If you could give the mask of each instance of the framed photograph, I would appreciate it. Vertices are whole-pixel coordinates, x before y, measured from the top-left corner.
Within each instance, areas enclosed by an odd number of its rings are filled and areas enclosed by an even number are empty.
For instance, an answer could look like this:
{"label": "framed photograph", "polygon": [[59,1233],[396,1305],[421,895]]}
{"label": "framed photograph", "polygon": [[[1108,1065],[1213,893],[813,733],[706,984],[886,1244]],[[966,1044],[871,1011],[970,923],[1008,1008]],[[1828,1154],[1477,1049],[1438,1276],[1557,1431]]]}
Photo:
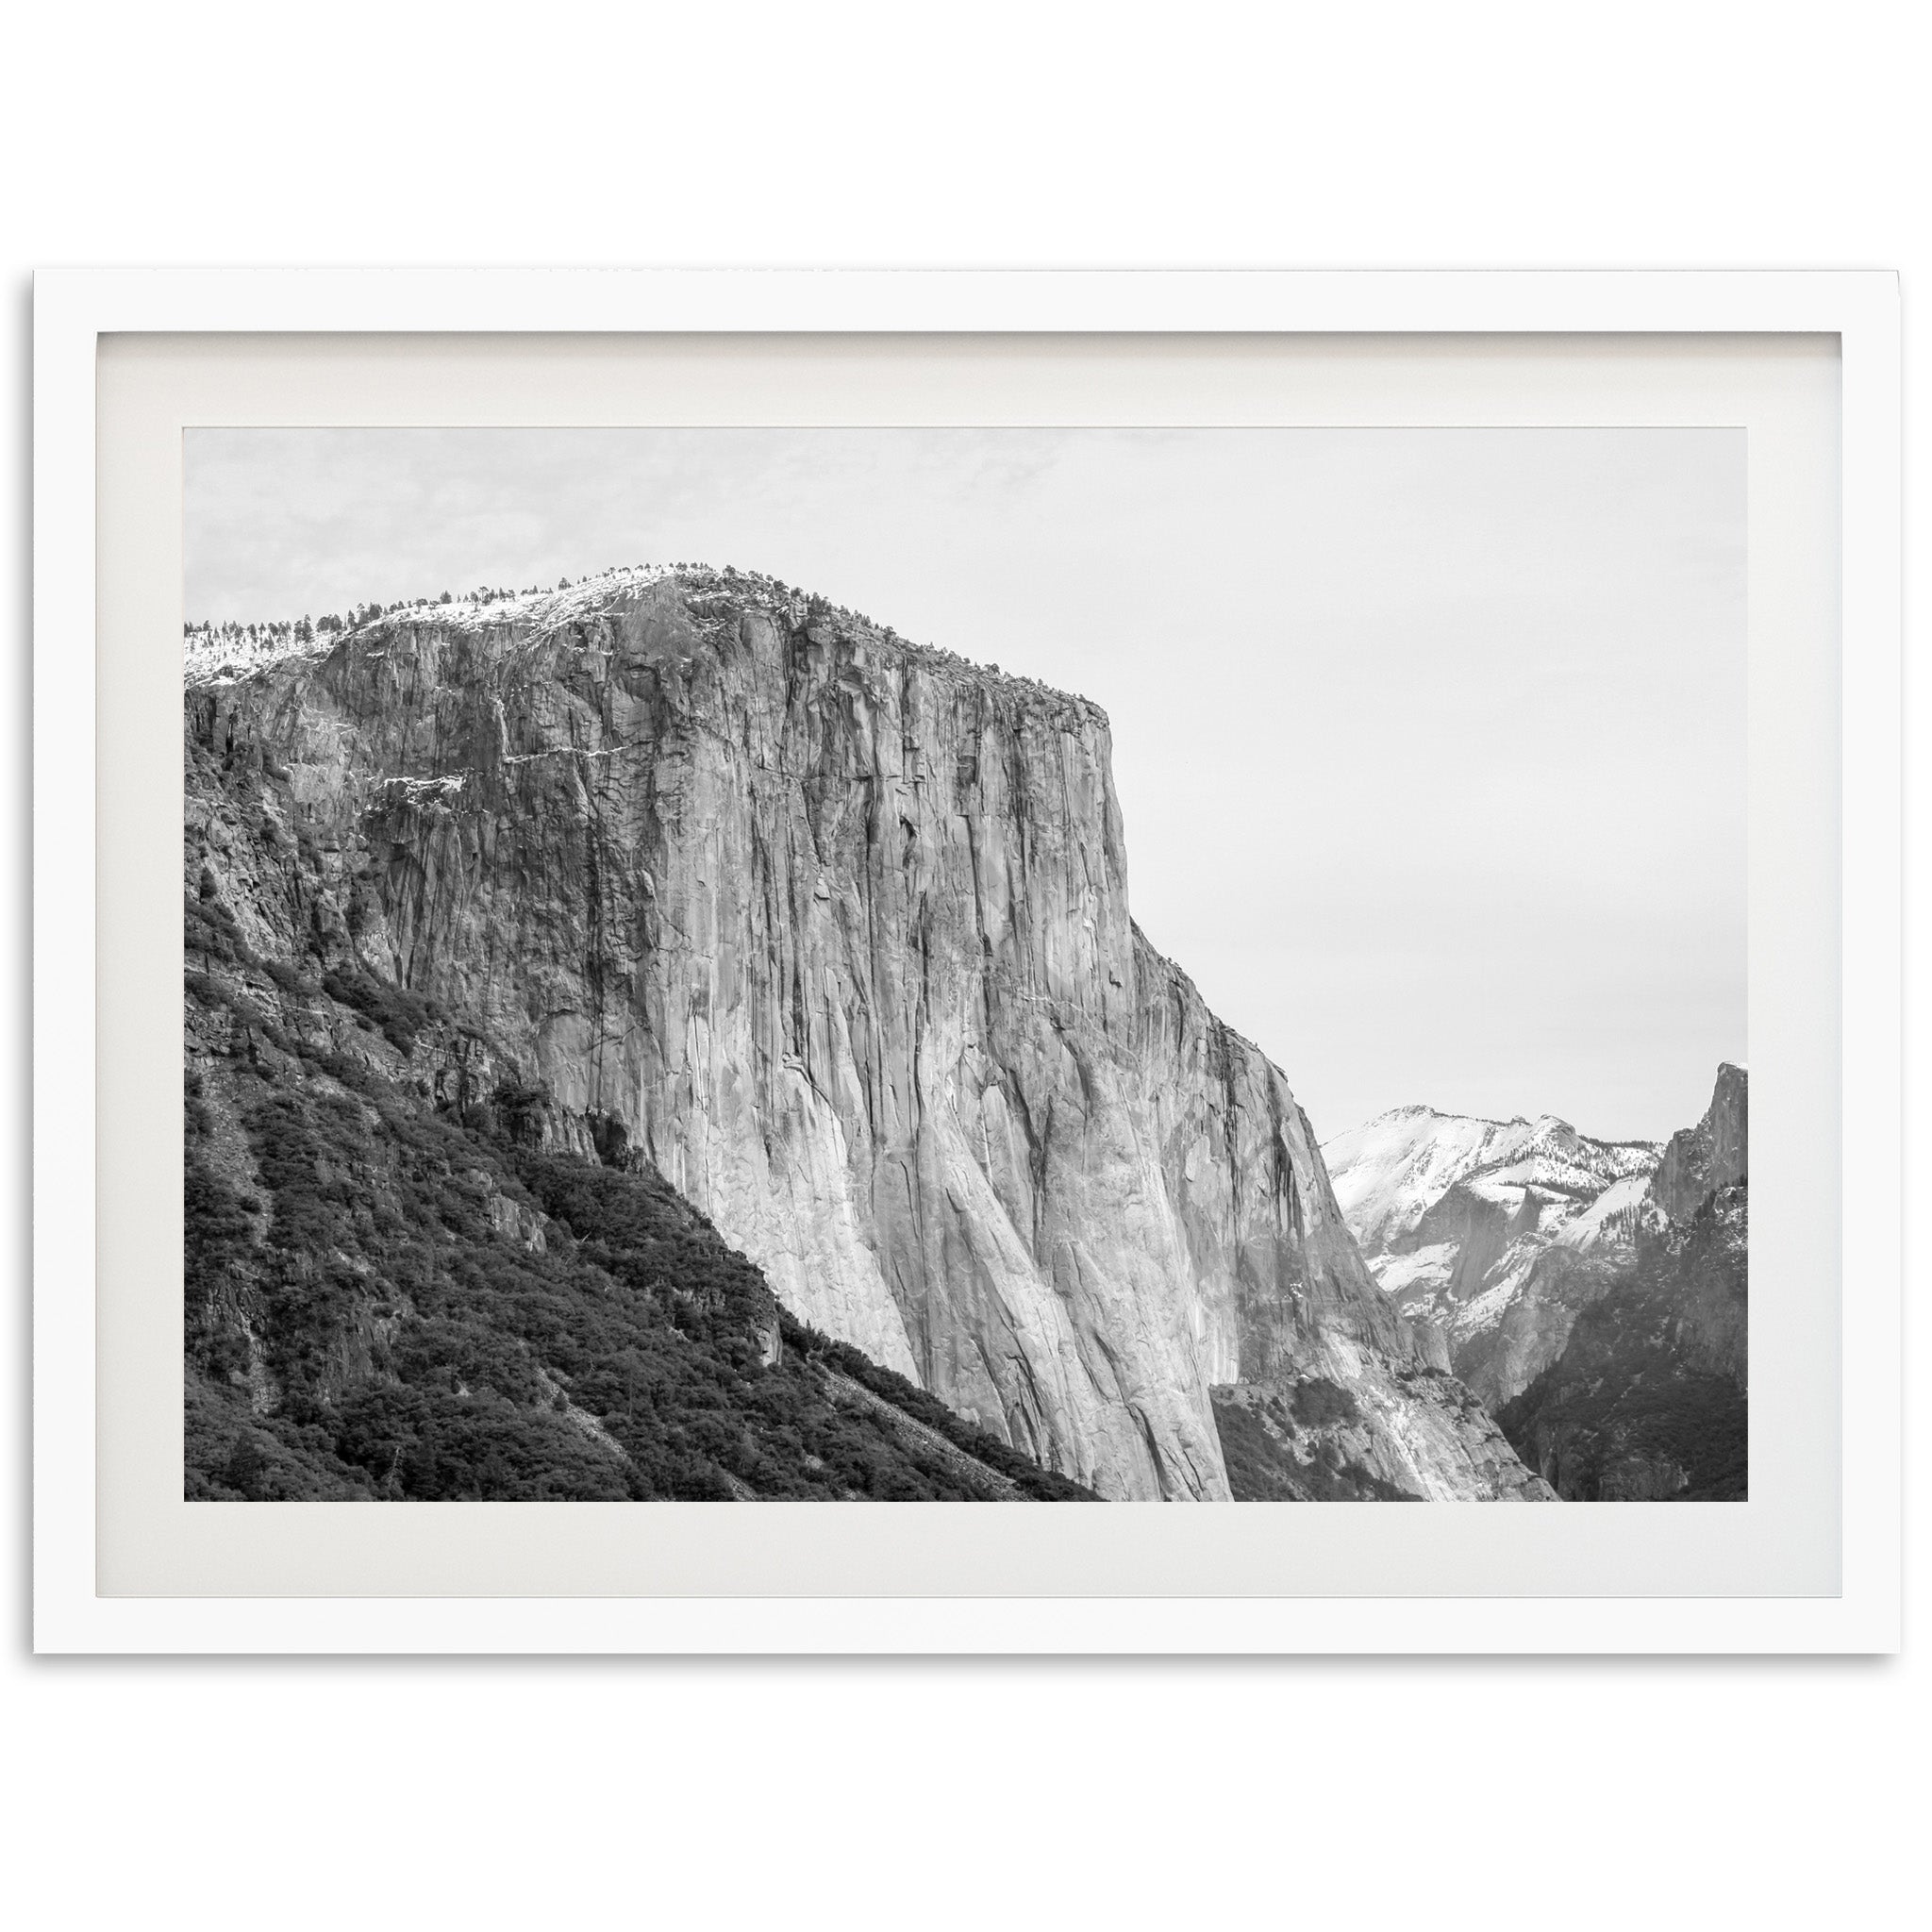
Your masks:
{"label": "framed photograph", "polygon": [[59,1651],[1871,1651],[1896,1647],[1899,1607],[1899,360],[1895,279],[1876,275],[735,274],[253,272],[49,273],[36,294],[36,1644]]}

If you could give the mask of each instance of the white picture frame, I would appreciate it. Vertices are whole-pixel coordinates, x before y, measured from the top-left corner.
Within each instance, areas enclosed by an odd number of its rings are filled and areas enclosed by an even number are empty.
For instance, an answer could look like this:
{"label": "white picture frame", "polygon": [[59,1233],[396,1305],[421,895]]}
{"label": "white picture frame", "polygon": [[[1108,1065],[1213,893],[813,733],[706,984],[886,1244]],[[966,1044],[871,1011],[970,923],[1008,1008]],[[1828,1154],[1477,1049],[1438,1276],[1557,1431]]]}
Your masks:
{"label": "white picture frame", "polygon": [[[493,271],[159,271],[49,272],[36,286],[35,782],[36,978],[35,1587],[36,1648],[70,1652],[1855,1652],[1896,1648],[1900,1608],[1900,857],[1899,352],[1897,282],[1886,274],[879,274]],[[1840,838],[1839,1108],[1842,1200],[1838,1593],[1801,1595],[108,1595],[98,1588],[96,1217],[115,1197],[96,1167],[96,800],[105,778],[84,724],[95,716],[99,455],[96,398],[103,336],[291,337],[337,334],[413,336],[701,335],[1475,337],[1506,355],[1514,338],[1835,336],[1840,368]]]}

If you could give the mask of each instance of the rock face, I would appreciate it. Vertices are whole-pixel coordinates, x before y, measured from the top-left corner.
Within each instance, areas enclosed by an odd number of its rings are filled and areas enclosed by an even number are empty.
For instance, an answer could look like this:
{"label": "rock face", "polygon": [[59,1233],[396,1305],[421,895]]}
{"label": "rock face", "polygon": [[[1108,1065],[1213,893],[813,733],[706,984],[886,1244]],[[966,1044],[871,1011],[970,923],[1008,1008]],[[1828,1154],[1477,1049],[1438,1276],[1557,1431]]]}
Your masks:
{"label": "rock face", "polygon": [[683,568],[617,573],[552,596],[398,610],[322,645],[242,668],[190,663],[189,734],[201,748],[283,772],[296,822],[275,875],[254,882],[237,914],[254,945],[363,971],[474,1020],[513,1062],[550,1141],[653,1167],[759,1266],[795,1314],[904,1374],[1039,1462],[1117,1497],[1221,1498],[1230,1493],[1210,1390],[1329,1377],[1357,1404],[1355,1458],[1405,1493],[1461,1497],[1548,1493],[1492,1439],[1472,1451],[1461,1391],[1364,1268],[1307,1122],[1277,1068],[1220,1022],[1133,924],[1106,716],[1090,702],[968,665],[761,577]]}
{"label": "rock face", "polygon": [[311,952],[263,956],[236,913],[286,910],[273,885],[303,845],[285,771],[190,744],[185,781],[183,1241],[183,1497],[190,1501],[1099,1501],[1093,1492],[1042,1470],[897,1375],[785,1314],[762,1276],[654,1172],[625,1171],[541,1145],[541,1111],[470,1021],[352,969],[325,970]]}
{"label": "rock face", "polygon": [[1720,1070],[1711,1104],[1698,1126],[1674,1135],[1652,1185],[1649,1218],[1629,1257],[1576,1318],[1559,1355],[1498,1416],[1511,1441],[1566,1498],[1588,1500],[1729,1500],[1745,1498],[1748,1488],[1748,1234],[1747,1088],[1745,1070],[1726,1063]]}
{"label": "rock face", "polygon": [[[1577,1311],[1604,1291],[1617,1268],[1629,1261],[1641,1230],[1662,1222],[1653,1180],[1660,1165],[1656,1144],[1592,1141],[1553,1116],[1496,1123],[1414,1107],[1398,1109],[1324,1143],[1337,1198],[1376,1279],[1406,1317],[1441,1333],[1448,1366],[1492,1407],[1511,1399],[1560,1353]],[[1674,1158],[1686,1173],[1699,1157],[1687,1149]]]}
{"label": "rock face", "polygon": [[1746,1069],[1727,1062],[1720,1066],[1710,1105],[1697,1126],[1676,1132],[1666,1146],[1649,1192],[1657,1207],[1671,1222],[1688,1222],[1710,1194],[1746,1182],[1748,1167],[1748,1084]]}
{"label": "rock face", "polygon": [[[1465,1462],[1477,1475],[1474,1495],[1510,1501],[1550,1500],[1556,1491],[1524,1464],[1498,1424],[1465,1385],[1432,1365],[1412,1363],[1383,1376],[1355,1375],[1345,1384],[1319,1372],[1215,1389],[1215,1410],[1235,1498],[1289,1501],[1448,1500],[1455,1494],[1425,1476],[1416,1487],[1417,1469]],[[1419,1415],[1432,1439],[1426,1456],[1391,1454]]]}

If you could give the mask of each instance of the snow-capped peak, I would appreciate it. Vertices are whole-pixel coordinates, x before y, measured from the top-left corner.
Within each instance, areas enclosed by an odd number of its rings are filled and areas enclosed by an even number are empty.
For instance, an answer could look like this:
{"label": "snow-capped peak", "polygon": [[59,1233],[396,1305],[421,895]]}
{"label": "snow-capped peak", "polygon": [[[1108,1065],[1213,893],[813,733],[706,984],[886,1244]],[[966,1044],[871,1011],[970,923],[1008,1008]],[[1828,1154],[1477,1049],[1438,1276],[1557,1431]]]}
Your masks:
{"label": "snow-capped peak", "polygon": [[1369,1257],[1391,1252],[1416,1236],[1430,1210],[1456,1188],[1513,1212],[1522,1209],[1528,1193],[1543,1197],[1538,1224],[1550,1233],[1618,1181],[1650,1174],[1660,1158],[1660,1146],[1647,1142],[1611,1142],[1591,1140],[1555,1114],[1504,1121],[1442,1114],[1427,1108],[1403,1107],[1322,1143],[1341,1210]]}
{"label": "snow-capped peak", "polygon": [[1406,1107],[1322,1143],[1337,1200],[1374,1277],[1406,1316],[1441,1331],[1457,1370],[1486,1398],[1512,1393],[1522,1368],[1496,1351],[1505,1318],[1539,1279],[1615,1258],[1660,1218],[1649,1190],[1662,1155],[1657,1143],[1591,1141],[1554,1113],[1499,1122]]}

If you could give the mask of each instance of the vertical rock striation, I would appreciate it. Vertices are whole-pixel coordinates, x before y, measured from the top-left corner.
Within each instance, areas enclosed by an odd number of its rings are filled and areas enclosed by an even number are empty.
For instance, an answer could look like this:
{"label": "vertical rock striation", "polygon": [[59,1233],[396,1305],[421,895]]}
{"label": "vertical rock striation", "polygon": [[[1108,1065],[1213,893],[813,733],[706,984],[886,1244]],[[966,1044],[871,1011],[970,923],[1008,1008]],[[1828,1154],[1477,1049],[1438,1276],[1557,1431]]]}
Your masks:
{"label": "vertical rock striation", "polygon": [[366,969],[476,1019],[544,1092],[551,1134],[617,1161],[647,1159],[760,1267],[795,1313],[915,1380],[1039,1461],[1118,1497],[1217,1498],[1230,1492],[1209,1390],[1320,1374],[1357,1392],[1357,1454],[1404,1493],[1491,1496],[1541,1491],[1498,1439],[1474,1444],[1458,1393],[1363,1268],[1307,1124],[1277,1068],[1221,1023],[1133,924],[1106,715],[1086,700],[975,668],[760,577],[687,569],[617,573],[549,597],[409,609],[361,625],[334,645],[231,675],[191,667],[189,730],[207,746],[252,745],[285,772],[302,822],[285,877],[262,883],[252,916],[270,938]]}

